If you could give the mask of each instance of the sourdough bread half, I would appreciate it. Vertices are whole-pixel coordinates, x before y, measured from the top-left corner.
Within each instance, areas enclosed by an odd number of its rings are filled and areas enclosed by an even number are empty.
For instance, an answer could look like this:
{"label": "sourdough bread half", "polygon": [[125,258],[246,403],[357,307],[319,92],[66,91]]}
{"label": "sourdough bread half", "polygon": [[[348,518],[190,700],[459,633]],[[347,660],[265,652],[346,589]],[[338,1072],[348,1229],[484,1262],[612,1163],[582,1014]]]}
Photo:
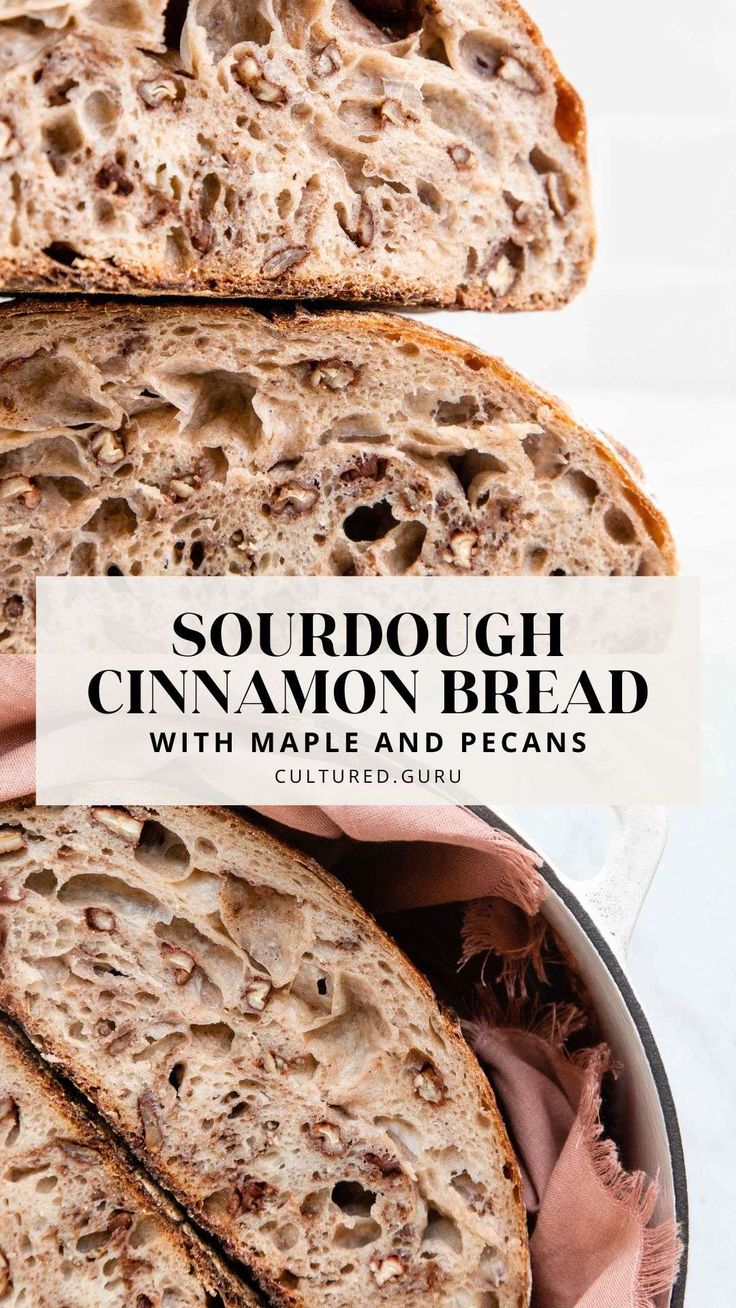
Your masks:
{"label": "sourdough bread half", "polygon": [[392,315],[337,312],[269,319],[243,307],[51,304],[0,311],[0,585],[2,647],[18,651],[33,648],[35,576],[47,574],[514,574],[660,574],[675,570],[674,549],[666,522],[641,489],[634,467],[622,451],[573,420],[563,407],[492,358],[416,322]]}
{"label": "sourdough bread half", "polygon": [[66,1092],[18,1033],[0,1021],[0,1284],[0,1301],[8,1308],[165,1308],[256,1308],[262,1301],[230,1273],[184,1222],[179,1210],[138,1174],[111,1139]]}
{"label": "sourdough bread half", "polygon": [[528,1303],[529,1267],[519,1173],[490,1088],[454,1021],[441,1012],[427,984],[342,886],[314,863],[228,812],[200,809],[57,809],[8,806],[0,810],[3,856],[0,912],[4,936],[0,1004],[92,1100],[155,1175],[232,1255],[249,1265],[275,1302],[331,1308],[374,1304],[517,1308]]}
{"label": "sourdough bread half", "polygon": [[166,5],[159,0],[6,3],[0,9],[0,284],[11,290],[167,291],[297,298],[319,297],[509,309],[554,307],[568,300],[584,282],[594,246],[582,107],[517,0],[192,0]]}
{"label": "sourdough bread half", "polygon": [[628,574],[673,572],[676,556],[666,522],[644,492],[625,453],[575,421],[562,405],[475,348],[407,319],[385,314],[300,314],[273,322],[242,307],[108,305],[90,308],[72,302],[0,312],[0,473],[0,631],[5,649],[30,650],[34,639],[34,578],[46,574],[246,574],[477,573]]}

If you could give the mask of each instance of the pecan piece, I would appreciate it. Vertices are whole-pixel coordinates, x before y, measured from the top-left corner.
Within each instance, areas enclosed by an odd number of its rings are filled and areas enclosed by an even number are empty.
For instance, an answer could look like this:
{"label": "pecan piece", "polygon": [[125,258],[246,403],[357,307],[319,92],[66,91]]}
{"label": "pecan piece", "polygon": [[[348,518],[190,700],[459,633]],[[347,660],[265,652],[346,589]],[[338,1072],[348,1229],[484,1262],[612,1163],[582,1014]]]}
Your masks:
{"label": "pecan piece", "polygon": [[285,246],[268,255],[262,265],[262,273],[267,277],[272,278],[278,277],[304,262],[308,257],[310,252],[307,246]]}
{"label": "pecan piece", "polygon": [[244,986],[241,997],[247,1008],[255,1012],[262,1012],[265,1008],[272,987],[270,981],[265,977],[253,976]]}
{"label": "pecan piece", "polygon": [[285,104],[287,97],[285,89],[267,78],[256,58],[251,54],[244,54],[232,68],[235,79],[252,94],[259,103],[273,105]]}
{"label": "pecan piece", "polygon": [[82,1143],[76,1140],[59,1138],[56,1141],[58,1148],[69,1158],[86,1166],[94,1165],[98,1161],[99,1155],[99,1151],[91,1146]]}
{"label": "pecan piece", "polygon": [[29,508],[34,508],[40,503],[40,492],[32,480],[23,475],[17,474],[12,474],[0,479],[0,500],[21,499],[25,506]]}
{"label": "pecan piece", "polygon": [[544,182],[550,206],[555,215],[562,220],[569,212],[571,207],[570,197],[564,180],[559,173],[554,172],[545,174]]}
{"label": "pecan piece", "polygon": [[541,87],[535,76],[519,61],[511,56],[507,56],[497,69],[497,76],[520,91],[531,94],[540,94]]}
{"label": "pecan piece", "polygon": [[190,978],[196,966],[196,960],[190,953],[166,942],[162,942],[161,951],[168,966],[172,967],[176,984],[180,986],[185,984]]}
{"label": "pecan piece", "polygon": [[5,827],[0,829],[0,855],[17,852],[25,850],[27,846],[23,830],[19,827]]}
{"label": "pecan piece", "polygon": [[467,171],[475,166],[476,160],[474,153],[467,146],[462,143],[457,143],[447,147],[447,152],[454,165],[458,171]]}
{"label": "pecan piece", "polygon": [[144,1140],[147,1148],[159,1149],[163,1143],[164,1136],[159,1117],[159,1107],[151,1091],[145,1089],[138,1099],[138,1111],[143,1131]]}
{"label": "pecan piece", "polygon": [[346,1152],[346,1147],[339,1128],[336,1124],[328,1121],[321,1121],[309,1127],[308,1133],[309,1138],[321,1152],[330,1157],[340,1156]]}
{"label": "pecan piece", "polygon": [[382,126],[386,123],[401,127],[411,121],[417,121],[416,115],[398,100],[390,97],[382,101],[378,111],[380,122]]}
{"label": "pecan piece", "polygon": [[277,488],[272,500],[272,508],[274,513],[279,516],[295,517],[307,512],[314,507],[319,498],[319,489],[315,486],[296,481],[291,481],[283,484]]}
{"label": "pecan piece", "polygon": [[438,1105],[444,1101],[446,1094],[446,1089],[438,1071],[429,1063],[425,1063],[416,1073],[413,1078],[414,1093],[425,1102]]}
{"label": "pecan piece", "polygon": [[369,1265],[371,1273],[377,1285],[381,1287],[391,1280],[402,1277],[405,1271],[404,1261],[395,1255],[391,1255],[383,1260],[372,1259]]}
{"label": "pecan piece", "polygon": [[172,77],[163,77],[139,81],[137,88],[138,94],[148,109],[155,109],[167,102],[180,102],[184,97],[184,88],[180,81]]}
{"label": "pecan piece", "polygon": [[478,537],[476,533],[462,532],[456,532],[450,540],[451,561],[460,567],[467,570],[471,568],[474,554],[478,544]]}
{"label": "pecan piece", "polygon": [[94,906],[85,909],[84,916],[89,929],[102,933],[110,933],[114,932],[116,925],[116,920],[114,914],[107,909]]}
{"label": "pecan piece", "polygon": [[93,807],[90,813],[93,819],[112,833],[120,837],[132,845],[137,845],[143,829],[143,822],[135,818],[124,809]]}
{"label": "pecan piece", "polygon": [[344,389],[355,379],[356,371],[355,367],[349,363],[336,358],[317,362],[312,366],[309,378],[310,385],[315,388],[323,385],[332,390]]}
{"label": "pecan piece", "polygon": [[196,493],[198,481],[195,475],[188,473],[181,477],[173,478],[169,484],[169,490],[172,498],[184,500],[191,498]]}
{"label": "pecan piece", "polygon": [[343,65],[342,54],[336,42],[332,40],[327,44],[316,54],[313,65],[316,75],[321,78],[325,78],[340,70]]}
{"label": "pecan piece", "polygon": [[113,465],[121,461],[125,456],[125,448],[121,435],[104,428],[97,428],[90,440],[90,450],[99,464]]}

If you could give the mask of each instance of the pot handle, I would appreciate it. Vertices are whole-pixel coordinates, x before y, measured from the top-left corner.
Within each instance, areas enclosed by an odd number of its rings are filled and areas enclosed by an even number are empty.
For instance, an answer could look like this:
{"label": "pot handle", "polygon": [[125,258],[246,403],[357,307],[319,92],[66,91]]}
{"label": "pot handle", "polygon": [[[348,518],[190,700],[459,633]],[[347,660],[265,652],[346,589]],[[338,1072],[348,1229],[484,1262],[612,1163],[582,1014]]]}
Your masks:
{"label": "pot handle", "polygon": [[665,810],[659,807],[614,807],[620,825],[606,856],[603,866],[597,874],[584,881],[565,879],[565,883],[589,913],[620,958],[625,958],[633,930],[661,858],[666,841],[667,825]]}

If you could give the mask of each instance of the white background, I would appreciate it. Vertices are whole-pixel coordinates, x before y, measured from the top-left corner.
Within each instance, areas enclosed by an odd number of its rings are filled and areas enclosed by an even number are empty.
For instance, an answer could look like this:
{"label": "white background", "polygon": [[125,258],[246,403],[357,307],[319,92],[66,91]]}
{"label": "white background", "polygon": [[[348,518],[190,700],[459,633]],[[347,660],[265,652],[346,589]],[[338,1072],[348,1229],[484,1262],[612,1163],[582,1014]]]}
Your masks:
{"label": "white background", "polygon": [[[736,822],[733,797],[736,772],[734,573],[736,501],[736,187],[736,3],[728,0],[620,0],[614,5],[581,0],[527,0],[526,5],[587,104],[599,244],[597,263],[587,292],[562,314],[504,318],[436,314],[432,321],[498,354],[563,397],[580,415],[630,445],[644,464],[658,499],[671,520],[685,573],[701,575],[703,586],[703,719],[704,782],[702,804],[671,811],[668,848],[634,936],[630,957],[631,972],[658,1039],[679,1108],[688,1160],[692,1231],[687,1308],[729,1308],[734,1303],[733,1222],[736,1206]],[[574,811],[547,813],[517,810],[520,824],[543,833],[547,851],[569,870],[593,870],[605,826],[604,815]]]}

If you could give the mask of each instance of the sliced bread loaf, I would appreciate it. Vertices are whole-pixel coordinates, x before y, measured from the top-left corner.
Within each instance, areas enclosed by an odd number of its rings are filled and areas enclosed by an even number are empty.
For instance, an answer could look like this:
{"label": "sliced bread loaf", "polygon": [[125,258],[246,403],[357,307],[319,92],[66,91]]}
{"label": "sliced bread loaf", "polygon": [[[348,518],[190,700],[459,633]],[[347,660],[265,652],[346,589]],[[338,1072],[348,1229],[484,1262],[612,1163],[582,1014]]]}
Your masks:
{"label": "sliced bread loaf", "polygon": [[0,1022],[0,1296],[4,1308],[256,1308],[262,1300],[234,1277],[182,1220],[181,1212],[148,1181],[144,1181],[111,1140],[70,1097],[17,1032]]}
{"label": "sliced bread loaf", "polygon": [[45,574],[302,574],[422,573],[659,574],[675,570],[674,548],[666,523],[638,484],[636,468],[622,450],[575,422],[565,409],[496,360],[414,321],[391,315],[336,312],[269,319],[246,308],[117,304],[96,307],[60,302],[6,309],[0,316],[0,540],[0,626],[6,650],[33,647],[34,577]]}
{"label": "sliced bread loaf", "polygon": [[57,809],[8,806],[0,810],[2,962],[0,1004],[92,1100],[152,1172],[232,1255],[251,1266],[275,1302],[329,1308],[384,1304],[463,1308],[521,1308],[529,1298],[529,1267],[518,1169],[488,1084],[454,1021],[441,1012],[427,984],[349,894],[316,864],[230,814],[207,809]]}
{"label": "sliced bread loaf", "polygon": [[568,300],[585,281],[593,244],[582,107],[517,0],[174,0],[73,0],[19,4],[0,5],[0,287],[16,290],[167,291],[297,298],[321,297],[503,309],[550,308]]}

